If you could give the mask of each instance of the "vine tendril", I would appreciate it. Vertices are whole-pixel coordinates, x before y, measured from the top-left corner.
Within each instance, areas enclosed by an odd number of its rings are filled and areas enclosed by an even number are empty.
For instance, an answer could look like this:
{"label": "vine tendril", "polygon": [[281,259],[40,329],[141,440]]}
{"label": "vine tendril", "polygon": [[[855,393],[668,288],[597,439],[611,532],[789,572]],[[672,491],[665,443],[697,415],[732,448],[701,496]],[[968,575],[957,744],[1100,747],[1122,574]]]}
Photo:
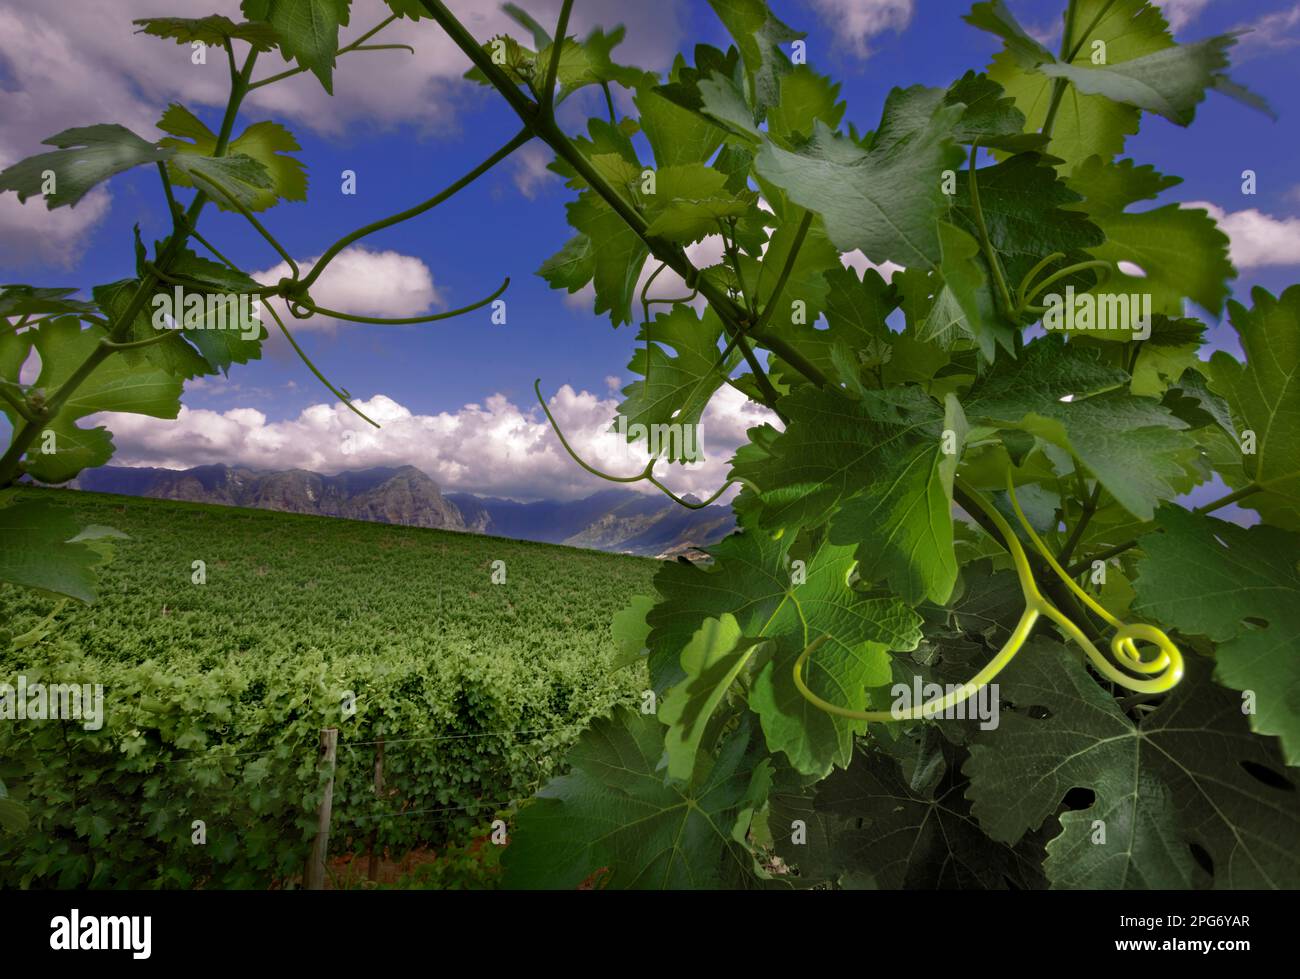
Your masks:
{"label": "vine tendril", "polygon": [[[1026,605],[1011,635],[989,663],[964,685],[942,697],[905,710],[856,711],[829,703],[811,692],[804,679],[804,665],[830,636],[824,634],[806,647],[793,666],[793,681],[802,696],[821,710],[841,717],[872,722],[912,720],[938,716],[974,695],[990,682],[1012,661],[1028,639],[1040,616],[1050,619],[1083,650],[1095,668],[1112,682],[1141,694],[1163,693],[1171,689],[1182,679],[1184,668],[1181,651],[1161,629],[1147,623],[1124,623],[1095,601],[1066,573],[1031,526],[1017,500],[1010,472],[1006,487],[1014,511],[1032,544],[1066,585],[1092,610],[1116,630],[1109,643],[1114,659],[1131,673],[1124,672],[1109,660],[1070,618],[1059,611],[1038,589],[1027,556],[1014,531],[1001,514],[976,491],[963,487],[997,528],[1010,552]],[[1144,659],[1137,643],[1146,642],[1156,646],[1157,655]],[[1130,673],[1144,674],[1143,678],[1134,678]]]}

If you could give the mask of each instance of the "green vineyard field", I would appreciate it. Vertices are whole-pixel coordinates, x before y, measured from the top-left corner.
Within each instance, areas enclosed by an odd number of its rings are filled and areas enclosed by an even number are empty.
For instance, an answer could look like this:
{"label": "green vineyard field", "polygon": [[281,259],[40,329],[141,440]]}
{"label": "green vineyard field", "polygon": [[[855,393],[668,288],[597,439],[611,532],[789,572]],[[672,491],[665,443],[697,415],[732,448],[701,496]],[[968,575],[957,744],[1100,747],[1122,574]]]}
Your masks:
{"label": "green vineyard field", "polygon": [[[0,727],[6,783],[32,815],[26,833],[0,838],[0,886],[276,886],[300,874],[316,826],[318,730],[339,727],[339,764],[334,796],[334,853],[376,845],[395,852],[460,840],[542,784],[591,718],[633,698],[646,682],[637,669],[615,670],[610,619],[634,594],[650,594],[654,561],[474,535],[187,503],[44,491],[87,523],[122,530],[96,605],[64,607],[45,641],[6,653],[0,672],[7,682],[103,684],[103,729],[90,732],[74,720]],[[38,626],[55,602],[15,587],[0,588],[0,624],[14,636]],[[383,797],[374,792],[375,741],[385,739]],[[23,758],[42,761],[27,771],[13,768]],[[202,821],[206,842],[195,843],[195,821]],[[197,561],[204,561],[205,584],[195,583]]]}

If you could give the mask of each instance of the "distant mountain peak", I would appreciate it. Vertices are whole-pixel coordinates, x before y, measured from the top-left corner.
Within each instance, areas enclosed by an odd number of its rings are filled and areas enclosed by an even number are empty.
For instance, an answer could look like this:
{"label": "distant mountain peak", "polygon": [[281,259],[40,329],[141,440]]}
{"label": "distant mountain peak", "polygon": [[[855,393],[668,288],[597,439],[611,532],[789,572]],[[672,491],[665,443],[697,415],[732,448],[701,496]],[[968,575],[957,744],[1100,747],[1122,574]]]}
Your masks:
{"label": "distant mountain peak", "polygon": [[270,471],[215,464],[184,470],[106,467],[84,471],[70,486],[82,490],[327,516],[484,534],[654,557],[666,557],[715,543],[735,528],[730,507],[683,508],[667,498],[643,494],[624,488],[606,488],[580,500],[522,502],[457,493],[443,495],[437,482],[418,466],[374,467],[326,475],[301,469]]}

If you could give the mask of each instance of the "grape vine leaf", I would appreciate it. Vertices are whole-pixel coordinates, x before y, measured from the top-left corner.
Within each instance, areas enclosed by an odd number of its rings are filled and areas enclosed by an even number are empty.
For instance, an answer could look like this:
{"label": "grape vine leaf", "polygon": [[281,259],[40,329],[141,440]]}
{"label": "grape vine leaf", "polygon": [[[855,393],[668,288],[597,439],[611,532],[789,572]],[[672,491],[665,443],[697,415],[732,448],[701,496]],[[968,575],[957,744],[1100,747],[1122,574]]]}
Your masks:
{"label": "grape vine leaf", "polygon": [[1068,183],[1083,196],[1086,200],[1078,206],[1105,235],[1104,243],[1087,247],[1092,257],[1113,262],[1132,262],[1144,272],[1141,277],[1113,274],[1096,288],[1111,293],[1150,293],[1170,316],[1182,316],[1185,295],[1212,312],[1219,313],[1229,292],[1228,281],[1236,275],[1229,257],[1229,240],[1204,210],[1171,204],[1134,213],[1126,209],[1133,204],[1153,199],[1182,180],[1162,175],[1149,166],[1136,166],[1130,159],[1111,163],[1092,156],[1078,167]]}
{"label": "grape vine leaf", "polygon": [[921,129],[912,129],[901,138],[865,148],[848,138],[835,135],[824,122],[817,121],[811,139],[798,153],[784,149],[769,140],[763,143],[754,163],[758,176],[783,190],[792,201],[822,215],[829,238],[842,251],[860,250],[877,266],[889,261],[906,266],[932,267],[940,260],[937,220],[949,203],[942,191],[941,173],[959,166],[964,155],[951,136],[966,107],[959,105],[940,106]]}
{"label": "grape vine leaf", "polygon": [[[976,172],[981,209],[991,244],[1003,265],[1008,283],[1014,288],[1044,257],[1057,252],[1065,254],[1062,266],[1088,260],[1085,250],[1104,244],[1106,235],[1087,216],[1070,206],[1080,203],[1083,196],[1067,185],[1041,155],[1022,152],[994,166],[980,168]],[[979,229],[972,203],[969,170],[958,173],[953,220],[971,235],[979,237]],[[1059,292],[1072,283],[1081,289],[1092,283],[1092,274],[1060,281],[1053,287]]]}
{"label": "grape vine leaf", "polygon": [[222,15],[214,14],[200,18],[158,17],[135,19],[132,24],[141,25],[138,32],[165,39],[170,38],[182,45],[199,42],[207,46],[221,47],[228,40],[243,41],[259,52],[268,52],[282,42],[275,28],[264,22],[252,22],[236,23]]}
{"label": "grape vine leaf", "polygon": [[[74,477],[88,457],[99,460],[90,463],[97,466],[107,460],[103,453],[112,446],[103,427],[89,430],[103,435],[92,435],[72,423],[89,414],[108,411],[142,414],[162,418],[177,418],[182,380],[164,370],[134,367],[121,357],[110,357],[99,364],[64,403],[56,419],[55,452],[47,454],[37,448],[29,453],[25,468],[49,482],[61,482]],[[71,317],[41,322],[32,341],[41,359],[41,370],[32,387],[54,392],[89,357],[106,333],[96,325],[83,330]],[[62,430],[69,443],[66,451],[57,431]]]}
{"label": "grape vine leaf", "polygon": [[1300,530],[1300,286],[1291,286],[1276,298],[1263,288],[1252,290],[1253,308],[1249,309],[1234,301],[1228,305],[1231,321],[1240,338],[1248,361],[1243,365],[1223,351],[1216,352],[1210,360],[1211,390],[1225,398],[1243,429],[1255,434],[1255,453],[1241,455],[1243,479],[1230,482],[1235,486],[1249,482],[1265,483],[1263,491],[1244,499],[1241,504],[1258,510],[1267,522],[1293,530]]}
{"label": "grape vine leaf", "polygon": [[[608,313],[614,326],[633,322],[632,303],[636,285],[649,251],[642,239],[621,217],[591,190],[586,190],[567,207],[570,224],[587,238],[590,244],[592,279],[595,289],[595,314]],[[564,284],[570,291],[577,276],[570,274]]]}
{"label": "grape vine leaf", "polygon": [[887,581],[891,591],[913,605],[928,597],[941,605],[949,599],[957,579],[958,569],[953,546],[952,495],[955,472],[966,430],[965,418],[955,396],[948,394],[943,430],[952,433],[950,446],[941,439],[917,445],[902,458],[889,464],[887,478],[875,478],[865,490],[846,499],[832,521],[830,539],[834,544],[855,545],[860,577],[866,582]]}
{"label": "grape vine leaf", "polygon": [[326,92],[332,95],[332,75],[338,43],[339,27],[348,25],[350,0],[241,0],[241,11],[249,20],[269,22],[279,35],[281,52],[286,61],[296,61],[301,67],[311,71],[320,81]]}
{"label": "grape vine leaf", "polygon": [[789,536],[775,541],[755,529],[747,529],[708,549],[715,563],[707,572],[693,566],[666,564],[655,577],[655,586],[664,600],[647,617],[652,629],[649,639],[652,686],[662,691],[686,678],[680,655],[705,620],[731,613],[747,638],[772,641],[750,690],[749,707],[760,715],[770,751],[785,752],[794,768],[805,774],[824,773],[849,761],[853,734],[862,732],[864,725],[822,712],[802,697],[792,681],[792,664],[808,644],[824,634],[830,637],[807,664],[807,685],[817,695],[855,710],[864,708],[868,689],[889,682],[888,649],[911,650],[920,642],[919,617],[896,598],[865,597],[849,587],[848,579],[855,563],[851,548],[824,544],[802,557],[802,569],[791,564]]}
{"label": "grape vine leaf", "polygon": [[669,726],[664,743],[668,777],[682,781],[689,780],[694,769],[700,744],[715,710],[762,641],[744,636],[734,616],[725,612],[721,617],[706,619],[681,653],[681,663],[686,679],[672,688],[663,699],[658,712],[659,720]]}
{"label": "grape vine leaf", "polygon": [[1174,507],[1163,507],[1157,515],[1155,529],[1140,539],[1143,556],[1139,559],[1134,612],[1190,635],[1204,635],[1216,642],[1216,680],[1235,690],[1254,692],[1255,710],[1248,714],[1253,731],[1279,737],[1288,765],[1300,765],[1300,628],[1300,576],[1295,559],[1300,553],[1300,535],[1263,524],[1248,528]]}
{"label": "grape vine leaf", "polygon": [[[1142,0],[1079,0],[1074,10],[1075,21],[1086,32],[1075,39],[1068,65],[1089,66],[1098,42],[1103,43],[1108,65],[1113,66],[1176,46],[1159,7]],[[1067,172],[1094,153],[1107,160],[1122,152],[1126,138],[1138,131],[1141,113],[1138,108],[1097,95],[1072,92],[1061,100],[1047,153],[1064,161]],[[988,76],[1003,87],[1026,117],[1026,132],[1036,133],[1043,129],[1055,80],[1042,72],[1042,62],[1060,64],[1056,58],[1042,59],[1042,52],[1032,51],[1023,42],[1024,31],[1002,3],[994,17],[979,15],[971,23],[1003,37],[1006,43],[988,68]]]}
{"label": "grape vine leaf", "polygon": [[793,30],[778,19],[763,0],[709,0],[710,5],[737,44],[745,70],[749,103],[754,107],[754,122],[761,122],[769,106],[779,103],[781,79],[792,67],[789,58],[780,46],[806,37],[804,33]]}
{"label": "grape vine leaf", "polygon": [[647,234],[681,244],[692,243],[717,232],[721,219],[742,217],[757,203],[757,194],[747,191],[737,195],[726,188],[727,175],[698,163],[660,168],[656,174],[655,191],[645,211],[649,222]]}
{"label": "grape vine leaf", "polygon": [[[124,127],[112,123],[67,129],[43,141],[59,149],[24,159],[0,172],[0,191],[14,191],[22,203],[30,197],[43,197],[49,210],[64,206],[74,206],[95,186],[115,175],[137,166],[166,161],[173,153],[143,139]],[[54,175],[51,193],[45,194],[47,170]]]}
{"label": "grape vine leaf", "polygon": [[568,773],[547,783],[517,817],[512,840],[503,857],[507,888],[574,888],[598,876],[602,886],[613,888],[709,888],[755,886],[753,860],[743,842],[754,809],[763,801],[771,781],[771,762],[760,758],[761,743],[747,714],[696,769],[689,783],[666,782],[656,773],[663,750],[663,727],[654,717],[621,709],[611,718],[598,718],[583,735],[567,757]]}
{"label": "grape vine leaf", "polygon": [[641,128],[650,144],[657,168],[707,162],[718,149],[726,137],[726,132],[700,114],[682,107],[663,94],[653,89],[642,89],[635,98]]}
{"label": "grape vine leaf", "polygon": [[96,312],[96,306],[92,303],[68,298],[77,292],[77,288],[45,288],[19,284],[0,286],[0,318],[8,319],[56,314],[68,314],[77,315]]}
{"label": "grape vine leaf", "polygon": [[29,500],[20,499],[10,505],[0,507],[0,581],[38,590],[50,594],[70,597],[87,604],[95,602],[96,568],[104,563],[111,552],[107,546],[108,538],[126,536],[108,528],[88,528],[85,532],[71,510],[43,499]]}
{"label": "grape vine leaf", "polygon": [[773,442],[771,459],[755,462],[736,462],[731,475],[746,480],[756,487],[763,505],[758,518],[761,526],[773,530],[811,525],[828,518],[839,501],[876,483],[888,484],[898,476],[918,449],[939,446],[943,428],[944,410],[917,387],[891,392],[869,392],[857,401],[831,391],[800,389],[780,401],[780,407],[790,420],[785,432]]}
{"label": "grape vine leaf", "polygon": [[[1035,639],[998,677],[1003,704],[999,729],[976,734],[964,769],[973,813],[991,838],[1012,845],[1055,813],[1072,788],[1092,789],[1096,798],[1088,808],[1060,813],[1062,833],[1048,843],[1044,870],[1057,888],[1294,888],[1300,885],[1300,860],[1291,843],[1300,836],[1300,798],[1273,743],[1249,732],[1238,695],[1208,681],[1209,666],[1196,655],[1187,660],[1184,678],[1156,710],[1136,725],[1086,671],[1073,652],[1048,639]],[[1202,868],[1195,851],[1203,855],[1211,869]]]}
{"label": "grape vine leaf", "polygon": [[[1088,61],[1069,63],[1056,62],[1040,65],[1037,70],[1048,77],[1067,79],[1075,90],[1087,96],[1100,96],[1160,115],[1180,126],[1189,126],[1208,88],[1216,88],[1228,65],[1227,49],[1237,43],[1235,35],[1223,35],[1193,43],[1181,44],[1126,61],[1098,66]],[[1260,102],[1247,96],[1243,101],[1258,106]],[[1233,92],[1231,87],[1219,91]]]}
{"label": "grape vine leaf", "polygon": [[1057,334],[1031,341],[1016,362],[1003,357],[962,402],[972,422],[1027,431],[1077,456],[1120,505],[1142,520],[1151,520],[1157,503],[1187,492],[1203,478],[1196,442],[1185,433],[1188,425],[1155,399],[1135,397],[1122,390],[1130,379],[1124,371],[1103,365],[1094,352],[1073,344],[1065,344]]}
{"label": "grape vine leaf", "polygon": [[904,780],[898,761],[879,750],[859,747],[848,769],[834,772],[816,787],[814,809],[835,819],[830,832],[839,875],[855,886],[869,886],[875,889],[1001,889],[1030,886],[1037,876],[1037,868],[1013,847],[987,837],[970,813],[970,804],[962,795],[968,784],[959,769],[963,752],[937,739],[941,775],[930,786]]}
{"label": "grape vine leaf", "polygon": [[[229,144],[228,153],[233,156],[243,154],[255,160],[265,168],[270,182],[262,186],[253,185],[250,190],[251,201],[246,197],[240,198],[251,211],[262,211],[274,206],[280,199],[301,201],[307,198],[307,180],[303,164],[287,153],[302,149],[288,129],[271,120],[253,124]],[[183,106],[173,103],[167,109],[158,123],[158,128],[172,135],[161,140],[160,145],[175,151],[182,158],[167,165],[172,181],[181,186],[193,186],[193,179],[183,170],[185,154],[209,158],[216,149],[217,137],[206,125]],[[215,201],[223,210],[234,210],[220,198]]]}
{"label": "grape vine leaf", "polygon": [[781,79],[779,101],[769,109],[767,133],[791,150],[812,136],[816,122],[821,122],[833,131],[838,128],[848,105],[839,99],[841,86],[826,76],[819,75],[806,65],[798,65]]}
{"label": "grape vine leaf", "polygon": [[[678,425],[695,427],[711,398],[739,362],[740,353],[734,350],[723,360],[718,344],[724,330],[721,321],[710,306],[700,318],[690,306],[676,305],[667,313],[660,313],[652,322],[643,324],[637,338],[646,345],[634,353],[627,369],[642,377],[623,389],[624,399],[618,409],[628,429],[629,439],[633,439],[632,426]],[[703,445],[687,446],[685,438],[672,438],[669,446],[659,445],[670,461],[693,461]],[[676,356],[669,355],[668,349],[675,351]]]}

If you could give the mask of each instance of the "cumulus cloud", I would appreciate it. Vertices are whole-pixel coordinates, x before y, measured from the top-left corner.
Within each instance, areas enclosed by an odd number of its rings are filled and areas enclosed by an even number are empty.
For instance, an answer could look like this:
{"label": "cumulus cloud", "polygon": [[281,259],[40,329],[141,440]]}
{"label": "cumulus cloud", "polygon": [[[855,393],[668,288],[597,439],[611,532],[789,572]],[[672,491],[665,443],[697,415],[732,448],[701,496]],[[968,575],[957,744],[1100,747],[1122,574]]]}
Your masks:
{"label": "cumulus cloud", "polygon": [[[0,161],[14,161],[44,150],[40,141],[69,127],[118,122],[149,140],[162,136],[155,125],[168,101],[219,108],[229,92],[225,54],[209,50],[203,64],[194,64],[190,46],[136,34],[132,19],[159,15],[157,0],[64,0],[39,5],[26,0],[0,0],[0,63],[4,67],[3,110],[0,114]],[[456,131],[462,109],[480,102],[474,86],[460,79],[470,62],[431,20],[402,20],[386,28],[376,41],[412,45],[415,55],[398,50],[351,53],[339,59],[335,74],[335,96],[329,96],[308,72],[250,93],[244,112],[254,118],[275,117],[334,138],[365,127],[408,125],[429,136]],[[627,4],[612,0],[586,0],[572,13],[571,32],[580,35],[596,25],[628,24],[628,39],[614,54],[625,61],[661,71],[669,65],[680,40],[683,0],[665,0],[652,4]],[[0,201],[0,241],[21,241],[25,254],[37,260],[55,261],[107,213],[109,197],[101,195],[72,210],[15,212],[7,194]],[[501,32],[522,33],[497,2],[450,0],[448,4],[475,36],[484,39]],[[216,12],[241,21],[239,0],[167,0],[167,15],[198,18]],[[381,21],[391,11],[381,0],[354,0],[350,25],[340,33],[343,44]],[[527,5],[543,24],[555,22],[561,0],[537,0]],[[287,68],[277,52],[262,56],[255,77],[265,77]],[[13,265],[6,246],[0,260]]]}
{"label": "cumulus cloud", "polygon": [[[501,394],[437,415],[419,415],[380,393],[357,405],[383,427],[376,431],[340,404],[315,404],[291,419],[272,421],[261,411],[243,407],[221,412],[183,407],[176,421],[123,414],[103,414],[94,419],[113,430],[117,451],[114,464],[182,468],[217,462],[260,469],[300,468],[327,473],[378,466],[415,465],[430,475],[447,492],[460,491],[522,500],[581,498],[610,485],[585,473],[567,456],[539,408],[522,408]],[[661,465],[656,472],[678,494],[709,495],[725,482],[729,460],[750,427],[777,419],[730,387],[723,387],[706,410],[699,428],[706,460],[686,466]],[[591,464],[613,474],[630,475],[643,468],[647,459],[609,431],[619,403],[613,392],[602,396],[565,385],[547,403],[573,448]],[[641,483],[631,487],[654,492]]]}
{"label": "cumulus cloud", "polygon": [[1223,208],[1210,202],[1196,202],[1184,206],[1207,210],[1231,241],[1230,252],[1233,263],[1239,269],[1300,264],[1300,217],[1276,218],[1253,208],[1229,213]]}
{"label": "cumulus cloud", "polygon": [[32,196],[25,204],[19,202],[16,195],[8,193],[0,195],[0,265],[19,267],[31,265],[49,265],[71,268],[78,262],[89,244],[89,233],[106,215],[110,207],[111,198],[107,189],[101,186],[91,191],[75,206],[48,210],[43,200]]}
{"label": "cumulus cloud", "polygon": [[[36,5],[24,0],[0,0],[0,46],[6,66],[5,112],[0,122],[0,155],[26,156],[41,139],[68,126],[117,121],[151,138],[162,107],[171,99],[217,107],[224,104],[228,80],[225,57],[213,51],[201,66],[192,63],[190,46],[134,34],[131,19],[158,15],[155,0],[62,0],[57,4]],[[252,113],[283,115],[322,134],[340,134],[359,124],[414,123],[434,132],[450,130],[472,87],[459,81],[470,64],[463,54],[431,20],[402,20],[387,27],[375,42],[409,44],[416,54],[397,51],[351,53],[339,59],[335,74],[335,97],[328,96],[313,75],[304,74],[252,92],[246,104]],[[612,0],[588,0],[574,9],[570,32],[581,35],[596,25],[628,24],[628,38],[615,55],[653,70],[668,67],[681,36],[681,0],[632,5]],[[500,32],[523,33],[495,1],[450,0],[449,5],[473,35],[484,40]],[[238,0],[169,0],[167,14],[189,18],[217,13],[242,21]],[[381,0],[354,0],[349,26],[340,33],[344,44],[391,13]],[[534,0],[528,8],[544,24],[555,23],[561,0]],[[278,53],[263,55],[255,77],[265,77],[287,67]]]}
{"label": "cumulus cloud", "polygon": [[916,0],[811,0],[824,21],[834,29],[835,36],[850,47],[857,56],[865,58],[871,53],[870,41],[878,35],[889,30],[901,33],[910,23],[915,12]]}
{"label": "cumulus cloud", "polygon": [[861,278],[867,268],[875,269],[887,283],[891,280],[895,272],[902,271],[904,267],[888,260],[880,266],[871,262],[859,248],[855,250],[841,254],[841,263],[847,268],[854,269]]}
{"label": "cumulus cloud", "polygon": [[[342,312],[386,318],[402,318],[422,315],[445,304],[434,284],[432,273],[421,259],[390,250],[374,251],[355,245],[342,250],[329,264],[311,288],[311,296],[318,306]],[[326,316],[313,316],[306,319],[285,319],[290,328],[327,329],[335,327],[340,321]],[[252,274],[256,281],[269,286],[290,275],[290,268],[285,261],[275,266]],[[304,275],[312,269],[319,256],[297,262]],[[288,315],[281,300],[272,300],[282,318]]]}

